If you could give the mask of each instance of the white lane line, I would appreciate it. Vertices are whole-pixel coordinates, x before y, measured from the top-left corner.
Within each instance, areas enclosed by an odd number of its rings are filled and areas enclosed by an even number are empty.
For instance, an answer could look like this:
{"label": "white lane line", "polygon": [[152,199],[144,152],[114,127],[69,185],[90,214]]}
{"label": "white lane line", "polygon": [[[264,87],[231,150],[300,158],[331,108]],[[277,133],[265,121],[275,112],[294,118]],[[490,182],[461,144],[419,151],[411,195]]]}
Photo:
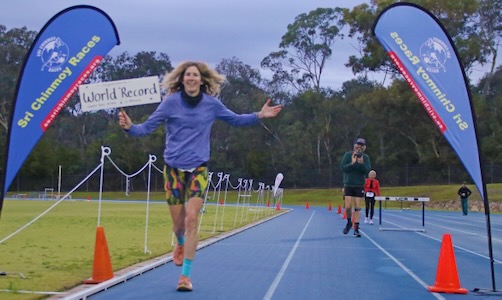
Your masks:
{"label": "white lane line", "polygon": [[[490,260],[490,257],[487,256],[480,253],[460,246],[454,245],[452,246],[456,249],[458,249],[464,251],[473,255],[478,256],[482,258]],[[436,238],[427,234],[418,232],[415,232],[415,233],[423,236],[428,238],[439,242],[440,244],[442,241],[442,237],[440,238]],[[397,227],[403,228],[401,226],[395,223],[386,221],[388,222],[385,223],[388,223]],[[498,264],[502,264],[502,261],[495,259],[494,258],[494,262]],[[486,238],[486,234],[484,237]]]}
{"label": "white lane line", "polygon": [[287,258],[284,262],[279,272],[276,276],[269,288],[263,299],[266,300],[270,300],[272,297],[281,280],[295,253],[303,236],[313,217],[315,213],[315,211],[314,210],[308,221],[304,227],[300,235],[296,241]]}
{"label": "white lane line", "polygon": [[[361,231],[368,240],[372,242],[375,246],[392,260],[407,273],[427,290],[428,289],[428,285],[415,274],[410,270],[396,258],[382,247],[380,245],[361,230]],[[435,299],[445,300],[445,298],[439,294],[431,292],[431,294],[435,296],[437,298]]]}

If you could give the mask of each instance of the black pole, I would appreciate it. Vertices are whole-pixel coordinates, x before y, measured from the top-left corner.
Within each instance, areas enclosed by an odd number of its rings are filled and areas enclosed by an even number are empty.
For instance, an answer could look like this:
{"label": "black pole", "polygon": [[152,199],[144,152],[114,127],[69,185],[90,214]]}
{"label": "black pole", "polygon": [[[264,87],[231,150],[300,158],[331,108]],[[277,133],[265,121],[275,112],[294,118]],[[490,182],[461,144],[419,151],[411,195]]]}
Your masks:
{"label": "black pole", "polygon": [[379,204],[379,225],[382,225],[382,202],[380,199]]}
{"label": "black pole", "polygon": [[483,184],[483,190],[484,196],[483,203],[484,201],[485,214],[486,224],[488,243],[491,272],[492,284],[492,290],[494,293],[496,289],[495,277],[494,268],[493,247],[492,246],[491,223],[490,218],[490,210],[487,193],[486,184]]}
{"label": "black pole", "polygon": [[[3,163],[3,171],[0,178],[0,217],[2,211],[4,199],[5,196],[7,191],[4,192],[5,187],[6,183],[7,158],[8,154],[9,139],[8,139],[6,144],[5,155],[5,159]],[[9,130],[9,135],[10,133],[10,128]]]}
{"label": "black pole", "polygon": [[0,178],[0,217],[1,215],[2,209],[5,195],[4,195],[5,175],[5,171],[4,174],[2,178]]}
{"label": "black pole", "polygon": [[422,225],[424,228],[425,224],[425,202],[422,202]]}
{"label": "black pole", "polygon": [[486,226],[489,251],[490,265],[491,270],[492,288],[489,292],[485,289],[475,288],[472,291],[480,295],[498,296],[502,296],[502,291],[497,291],[496,288],[495,278],[494,265],[493,250],[492,243],[491,226],[490,215],[490,211],[486,185],[487,184],[483,183],[483,191],[484,195],[483,200],[485,211]]}

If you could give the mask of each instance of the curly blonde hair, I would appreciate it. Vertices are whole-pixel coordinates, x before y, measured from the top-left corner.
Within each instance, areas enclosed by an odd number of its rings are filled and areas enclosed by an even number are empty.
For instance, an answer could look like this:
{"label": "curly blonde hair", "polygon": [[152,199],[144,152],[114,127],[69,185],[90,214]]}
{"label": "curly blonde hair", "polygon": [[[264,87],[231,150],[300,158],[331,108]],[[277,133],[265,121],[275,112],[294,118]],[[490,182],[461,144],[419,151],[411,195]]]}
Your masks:
{"label": "curly blonde hair", "polygon": [[184,88],[182,83],[184,75],[186,71],[189,67],[194,66],[199,70],[203,84],[201,87],[201,91],[207,94],[214,96],[219,94],[221,89],[221,85],[225,82],[225,76],[220,74],[215,70],[209,67],[209,65],[203,62],[188,61],[184,61],[179,64],[173,71],[166,73],[162,81],[162,87],[170,94],[180,91]]}

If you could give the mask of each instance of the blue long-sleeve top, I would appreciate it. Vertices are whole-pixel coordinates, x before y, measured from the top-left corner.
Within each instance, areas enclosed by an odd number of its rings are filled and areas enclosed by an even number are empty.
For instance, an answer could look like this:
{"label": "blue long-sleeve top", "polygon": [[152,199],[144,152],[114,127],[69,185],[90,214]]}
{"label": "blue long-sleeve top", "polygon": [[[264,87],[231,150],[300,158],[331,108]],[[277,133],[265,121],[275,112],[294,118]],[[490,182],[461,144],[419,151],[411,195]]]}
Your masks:
{"label": "blue long-sleeve top", "polygon": [[259,123],[259,119],[256,113],[242,114],[237,114],[226,107],[220,100],[207,94],[203,94],[201,101],[195,106],[190,105],[182,99],[181,92],[177,92],[167,96],[145,122],[141,124],[133,124],[127,132],[132,136],[143,136],[148,135],[164,123],[166,127],[166,139],[164,153],[164,161],[170,166],[175,168],[188,169],[195,168],[209,161],[210,155],[210,134],[212,125],[216,119],[222,120],[233,126],[239,126],[254,125]]}

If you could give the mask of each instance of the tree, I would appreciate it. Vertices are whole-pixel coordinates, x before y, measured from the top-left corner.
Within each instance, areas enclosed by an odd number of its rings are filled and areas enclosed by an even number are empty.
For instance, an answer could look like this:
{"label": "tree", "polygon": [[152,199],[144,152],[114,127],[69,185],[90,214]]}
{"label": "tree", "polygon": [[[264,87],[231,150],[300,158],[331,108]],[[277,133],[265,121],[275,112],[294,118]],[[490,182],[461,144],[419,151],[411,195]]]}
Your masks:
{"label": "tree", "polygon": [[496,64],[498,53],[498,49],[502,41],[502,2],[493,0],[481,0],[479,3],[479,22],[480,34],[484,40],[491,55],[491,64],[489,73],[485,81],[482,93],[486,96],[489,92],[491,85],[491,78],[495,72]]}
{"label": "tree", "polygon": [[[438,18],[452,38],[460,55],[460,59],[467,73],[475,62],[485,63],[490,50],[486,47],[487,41],[480,33],[479,19],[476,15],[478,11],[477,0],[468,0],[464,1],[450,0],[441,1],[429,0],[412,1],[427,9]],[[349,36],[357,38],[361,48],[359,57],[355,56],[350,56],[346,66],[351,67],[355,74],[371,71],[383,71],[392,75],[399,74],[372,33],[372,27],[379,13],[389,5],[398,1],[384,0],[386,1],[373,1],[371,6],[367,4],[363,4],[355,7],[345,15],[345,20],[350,26],[350,31]]]}
{"label": "tree", "polygon": [[25,27],[18,29],[15,28],[7,31],[5,26],[0,25],[0,125],[7,133],[9,117],[12,107],[17,80],[27,53],[36,36],[37,32],[30,31]]}
{"label": "tree", "polygon": [[[389,86],[371,81],[364,74],[377,70],[396,72],[383,49],[373,38],[370,29],[378,10],[385,6],[381,0],[379,5],[361,5],[344,14],[345,21],[351,25],[351,34],[358,38],[362,49],[354,67],[359,76],[343,83],[341,90],[333,91],[320,87],[316,90],[314,81],[307,76],[301,93],[286,86],[287,81],[273,80],[269,83],[261,77],[260,71],[234,57],[222,60],[215,68],[228,78],[218,98],[236,113],[247,113],[259,110],[267,98],[286,105],[278,118],[262,120],[262,125],[246,128],[234,128],[223,122],[216,121],[212,129],[210,171],[230,173],[233,177],[253,178],[270,183],[278,171],[286,174],[285,187],[335,187],[341,185],[341,173],[338,168],[339,160],[345,151],[350,150],[356,136],[367,138],[372,163],[385,185],[445,182],[449,166],[458,167],[452,176],[464,181],[467,175],[445,139],[431,120],[405,81],[398,77]],[[150,153],[157,156],[157,165],[161,165],[165,140],[165,128],[160,128],[147,138],[131,138],[118,126],[115,110],[81,113],[76,94],[49,128],[22,167],[16,182],[21,190],[48,188],[57,176],[58,165],[63,165],[67,186],[71,185],[70,176],[80,181],[99,163],[101,146],[108,146],[113,150],[111,158],[127,173],[132,173],[143,167]],[[502,123],[499,116],[502,109],[502,69],[499,65],[491,75],[487,74],[477,85],[471,88],[478,126],[481,149],[488,163],[497,164],[502,163]],[[22,29],[6,30],[0,26],[0,113],[4,120],[0,127],[0,137],[6,135],[5,114],[10,112],[15,86],[24,57],[35,34]],[[91,83],[156,75],[161,77],[173,68],[166,53],[142,52],[131,55],[126,52],[113,57],[107,55],[87,82]],[[486,36],[481,37],[496,46],[501,35],[496,22],[499,11],[485,11],[484,22],[491,22],[493,26],[477,25],[461,34],[467,40],[465,49],[481,40],[468,35],[484,27]],[[299,41],[283,49],[297,63],[303,62],[298,57],[307,57],[308,42],[299,38],[304,34],[308,37],[320,36],[320,29],[314,26],[315,35],[309,36],[307,31],[296,30],[291,23],[291,36],[283,36],[284,40]],[[464,21],[481,20],[481,15],[468,13],[468,19],[459,11],[456,4],[444,1],[432,7],[441,18],[452,15],[453,29]],[[133,120],[138,123],[148,118],[158,104],[125,108]],[[107,189],[120,189],[123,179],[110,164],[106,164]],[[305,23],[296,22],[306,28],[322,17],[311,13],[303,15]],[[288,56],[281,60],[273,60],[290,76]],[[490,179],[500,183],[496,164],[492,170]],[[500,5],[495,1],[479,0],[484,5]],[[0,150],[5,148],[6,138],[0,138]],[[326,52],[308,52],[321,58]],[[139,180],[135,180],[137,189],[144,189]],[[495,61],[497,52],[490,52],[491,59]],[[297,74],[309,73],[301,68]],[[305,21],[310,14],[312,23]],[[282,73],[277,73],[274,78],[278,79]],[[396,1],[384,1],[388,4]]]}
{"label": "tree", "polygon": [[344,37],[342,30],[344,25],[343,14],[346,9],[338,8],[318,8],[306,14],[304,13],[296,17],[294,22],[288,25],[286,34],[282,38],[279,47],[281,50],[271,53],[261,61],[261,66],[269,69],[274,73],[272,81],[287,85],[293,88],[298,92],[302,92],[312,88],[320,92],[322,74],[326,63],[332,54],[331,48],[337,40]]}
{"label": "tree", "polygon": [[231,59],[224,59],[217,65],[216,70],[226,77],[226,83],[222,86],[222,90],[219,97],[230,109],[245,112],[258,108],[260,101],[264,101],[266,97],[261,87],[262,79],[259,71],[245,64],[236,58],[234,57]]}
{"label": "tree", "polygon": [[[271,169],[268,162],[275,161],[276,151],[268,151],[269,145],[280,143],[280,139],[270,124],[274,123],[267,120],[269,131],[264,131],[262,127],[254,128],[234,128],[223,122],[215,122],[213,126],[211,144],[213,150],[211,158],[211,165],[222,169],[226,171],[230,168],[246,170],[256,176],[261,176]],[[259,111],[268,97],[260,86],[262,79],[258,71],[254,69],[234,57],[230,59],[225,59],[217,65],[216,69],[222,74],[226,76],[227,82],[225,83],[219,96],[220,100],[230,109],[238,113],[246,113]]]}
{"label": "tree", "polygon": [[341,138],[340,142],[348,148],[344,149],[352,149],[354,140],[357,136],[361,135],[364,128],[367,127],[369,121],[363,114],[363,108],[367,105],[366,101],[371,97],[367,96],[376,88],[376,83],[370,81],[364,77],[360,77],[346,82],[342,85],[342,89],[337,94],[335,99],[337,99],[336,110],[338,115],[337,122],[337,129]]}
{"label": "tree", "polygon": [[[477,87],[473,89],[474,95],[473,100],[478,121],[477,131],[479,136],[483,137],[481,148],[486,157],[498,162],[502,161],[502,143],[501,139],[502,133],[502,121],[500,117],[500,114],[502,110],[502,66],[499,66],[493,74],[488,74],[482,79]],[[487,81],[491,82],[489,89],[487,91]]]}
{"label": "tree", "polygon": [[378,6],[373,5],[371,6],[365,3],[354,7],[351,11],[346,11],[344,17],[345,22],[349,25],[349,37],[354,38],[359,42],[359,56],[353,55],[349,56],[348,61],[344,66],[351,67],[353,74],[362,74],[366,76],[367,72],[382,72],[394,75],[399,74],[395,67],[389,59],[385,49],[379,43],[377,39],[373,36],[372,27],[378,13],[382,7],[386,7],[395,1],[380,1]]}

